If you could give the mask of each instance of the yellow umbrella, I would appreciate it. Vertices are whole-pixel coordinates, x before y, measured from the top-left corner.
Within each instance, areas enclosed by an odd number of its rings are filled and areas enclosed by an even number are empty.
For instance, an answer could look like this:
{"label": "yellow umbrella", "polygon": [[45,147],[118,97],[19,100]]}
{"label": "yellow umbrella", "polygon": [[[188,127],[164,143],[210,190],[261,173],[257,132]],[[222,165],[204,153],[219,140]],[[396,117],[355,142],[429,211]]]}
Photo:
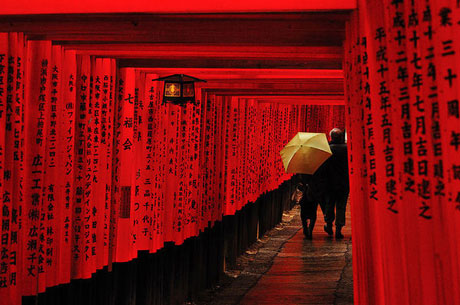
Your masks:
{"label": "yellow umbrella", "polygon": [[325,133],[317,133],[299,132],[294,137],[280,152],[284,167],[287,173],[295,173],[312,174],[319,168],[322,163],[332,155]]}

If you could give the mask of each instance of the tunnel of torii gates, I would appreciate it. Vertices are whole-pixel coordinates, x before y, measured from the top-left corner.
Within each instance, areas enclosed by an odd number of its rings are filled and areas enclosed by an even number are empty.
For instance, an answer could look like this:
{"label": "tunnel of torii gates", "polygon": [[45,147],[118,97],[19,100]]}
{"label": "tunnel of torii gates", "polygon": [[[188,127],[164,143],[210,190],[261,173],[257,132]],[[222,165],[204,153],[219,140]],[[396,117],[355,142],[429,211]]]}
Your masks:
{"label": "tunnel of torii gates", "polygon": [[[219,4],[193,1],[172,3],[96,3],[94,9],[85,1],[74,4],[52,1],[36,6],[23,1],[10,1],[0,9],[0,194],[1,201],[0,304],[19,304],[21,296],[33,295],[74,279],[86,279],[102,267],[135,259],[140,249],[155,253],[169,241],[178,245],[253,201],[292,176],[284,173],[279,151],[297,131],[326,132],[334,126],[347,129],[350,167],[354,282],[355,304],[460,304],[459,230],[460,218],[460,136],[458,94],[460,11],[458,1],[421,0],[337,1],[223,2]],[[161,103],[162,85],[152,79],[180,72],[207,80],[196,85],[197,104],[184,107]]]}

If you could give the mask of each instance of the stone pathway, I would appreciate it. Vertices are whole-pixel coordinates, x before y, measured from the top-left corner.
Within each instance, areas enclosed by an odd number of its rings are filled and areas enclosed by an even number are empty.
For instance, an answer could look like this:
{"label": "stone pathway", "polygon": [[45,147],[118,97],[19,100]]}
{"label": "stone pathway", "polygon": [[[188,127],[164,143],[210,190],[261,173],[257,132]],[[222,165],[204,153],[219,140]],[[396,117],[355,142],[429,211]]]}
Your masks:
{"label": "stone pathway", "polygon": [[322,213],[318,210],[318,220],[314,231],[313,240],[305,240],[302,231],[298,207],[294,209],[284,216],[283,222],[270,232],[243,255],[239,258],[240,270],[230,270],[226,272],[231,279],[227,280],[222,286],[201,295],[200,300],[189,304],[231,305],[266,304],[297,304],[332,304],[342,305],[353,304],[352,255],[351,243],[350,216],[348,212],[347,226],[344,231],[345,239],[338,241],[327,236],[323,229]]}

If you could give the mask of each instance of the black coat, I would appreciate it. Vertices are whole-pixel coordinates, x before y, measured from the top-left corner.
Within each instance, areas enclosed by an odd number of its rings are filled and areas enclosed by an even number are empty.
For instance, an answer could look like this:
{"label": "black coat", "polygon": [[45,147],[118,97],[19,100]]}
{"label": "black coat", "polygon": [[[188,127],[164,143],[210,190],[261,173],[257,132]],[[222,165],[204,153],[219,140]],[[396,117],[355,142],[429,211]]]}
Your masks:
{"label": "black coat", "polygon": [[327,161],[327,169],[329,177],[329,182],[331,186],[332,190],[341,191],[348,191],[349,187],[348,167],[347,148],[347,144],[337,144],[331,143],[330,147],[333,154]]}
{"label": "black coat", "polygon": [[326,192],[347,192],[349,188],[348,169],[347,146],[346,144],[342,144],[330,143],[330,148],[332,152],[332,156],[327,159],[317,170],[313,175],[300,174],[301,181],[306,185],[309,185],[309,196],[313,197],[312,200],[322,202]]}

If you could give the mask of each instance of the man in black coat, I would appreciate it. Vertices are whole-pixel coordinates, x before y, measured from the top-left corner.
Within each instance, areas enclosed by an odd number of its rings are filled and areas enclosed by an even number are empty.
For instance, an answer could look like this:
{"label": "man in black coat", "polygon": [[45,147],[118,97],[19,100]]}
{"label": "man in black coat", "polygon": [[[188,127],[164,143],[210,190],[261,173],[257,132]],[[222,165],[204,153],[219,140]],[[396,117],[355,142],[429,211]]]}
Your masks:
{"label": "man in black coat", "polygon": [[344,237],[341,232],[342,227],[345,225],[345,219],[346,207],[349,191],[348,167],[347,150],[347,146],[345,143],[345,135],[343,131],[337,128],[335,128],[330,131],[331,140],[329,144],[333,155],[322,165],[322,169],[327,177],[327,189],[324,193],[324,208],[323,210],[326,224],[323,229],[331,236],[333,235],[333,231],[332,224],[335,218],[336,232],[336,238],[341,239]]}

